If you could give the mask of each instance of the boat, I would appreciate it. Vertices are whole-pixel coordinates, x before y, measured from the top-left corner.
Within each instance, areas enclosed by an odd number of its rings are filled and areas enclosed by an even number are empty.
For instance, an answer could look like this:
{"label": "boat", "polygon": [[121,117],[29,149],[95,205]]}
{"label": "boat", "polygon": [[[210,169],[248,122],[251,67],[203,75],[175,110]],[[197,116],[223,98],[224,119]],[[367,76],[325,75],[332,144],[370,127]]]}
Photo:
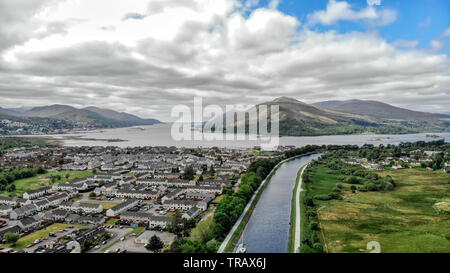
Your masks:
{"label": "boat", "polygon": [[237,253],[246,253],[246,245],[244,243],[244,233],[243,233],[241,238],[241,242],[238,246],[236,252]]}

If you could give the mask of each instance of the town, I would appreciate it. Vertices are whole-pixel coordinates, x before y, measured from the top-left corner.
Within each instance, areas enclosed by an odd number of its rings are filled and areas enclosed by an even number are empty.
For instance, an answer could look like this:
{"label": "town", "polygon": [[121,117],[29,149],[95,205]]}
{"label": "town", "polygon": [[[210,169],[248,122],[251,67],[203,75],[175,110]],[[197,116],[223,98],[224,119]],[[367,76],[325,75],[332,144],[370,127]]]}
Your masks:
{"label": "town", "polygon": [[193,149],[170,147],[140,147],[130,148],[106,147],[62,147],[56,146],[36,147],[16,148],[4,154],[0,159],[0,168],[36,168],[40,169],[37,175],[19,181],[26,181],[20,185],[11,184],[0,197],[0,238],[5,244],[1,252],[36,252],[40,253],[71,252],[149,252],[146,248],[152,239],[157,240],[160,245],[159,249],[166,248],[172,243],[180,229],[192,227],[198,222],[213,214],[212,204],[217,204],[225,191],[237,186],[240,174],[247,169],[250,163],[258,158],[275,157],[290,147],[280,147],[279,151],[264,155],[260,150],[256,155],[254,149],[235,149],[203,148]]}

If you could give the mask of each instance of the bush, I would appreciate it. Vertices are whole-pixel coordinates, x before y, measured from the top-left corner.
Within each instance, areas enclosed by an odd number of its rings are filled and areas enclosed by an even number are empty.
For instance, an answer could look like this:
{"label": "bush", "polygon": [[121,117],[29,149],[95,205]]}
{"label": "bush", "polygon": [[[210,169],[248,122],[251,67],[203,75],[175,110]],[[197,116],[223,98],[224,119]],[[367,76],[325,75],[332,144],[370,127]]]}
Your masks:
{"label": "bush", "polygon": [[309,228],[312,230],[319,230],[319,226],[317,222],[313,221],[312,220],[309,224]]}

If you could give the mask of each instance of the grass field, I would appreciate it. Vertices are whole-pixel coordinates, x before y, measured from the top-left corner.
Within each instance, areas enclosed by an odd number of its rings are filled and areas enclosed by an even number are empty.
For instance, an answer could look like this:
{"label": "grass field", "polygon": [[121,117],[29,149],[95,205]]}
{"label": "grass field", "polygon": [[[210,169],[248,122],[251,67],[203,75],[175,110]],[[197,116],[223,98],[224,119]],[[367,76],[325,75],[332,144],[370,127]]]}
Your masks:
{"label": "grass field", "polygon": [[102,205],[104,210],[107,210],[118,205],[118,203],[102,201],[83,201],[82,203],[98,204]]}
{"label": "grass field", "polygon": [[344,184],[343,200],[319,201],[318,215],[321,229],[321,238],[324,242],[325,250],[329,252],[367,252],[366,247],[368,242],[373,241],[379,242],[381,246],[381,252],[450,252],[450,215],[438,212],[435,205],[446,201],[450,194],[450,175],[441,171],[429,172],[423,169],[408,169],[377,172],[381,176],[391,175],[397,185],[395,190],[386,192],[359,192],[352,194],[348,185],[339,180],[337,172],[321,166],[317,166],[312,177],[313,183],[306,187],[314,194],[325,194],[330,192],[336,183]]}
{"label": "grass field", "polygon": [[[43,229],[27,235],[23,237],[21,237],[16,243],[14,247],[10,244],[6,244],[1,247],[3,247],[8,248],[6,247],[11,247],[18,251],[23,249],[34,242],[35,240],[40,239],[47,238],[49,237],[49,233],[56,233],[72,225],[67,224],[55,223]],[[80,225],[73,225],[74,227],[81,228],[86,226]]]}
{"label": "grass field", "polygon": [[[93,172],[83,171],[49,171],[45,174],[38,175],[30,178],[21,179],[12,183],[16,186],[16,190],[13,192],[7,192],[0,194],[3,196],[8,196],[13,195],[17,197],[21,197],[25,191],[33,190],[47,186],[49,186],[50,179],[48,178],[52,175],[60,175],[62,179],[55,183],[65,183],[75,179],[93,175]],[[69,174],[70,176],[67,180],[65,176]]]}

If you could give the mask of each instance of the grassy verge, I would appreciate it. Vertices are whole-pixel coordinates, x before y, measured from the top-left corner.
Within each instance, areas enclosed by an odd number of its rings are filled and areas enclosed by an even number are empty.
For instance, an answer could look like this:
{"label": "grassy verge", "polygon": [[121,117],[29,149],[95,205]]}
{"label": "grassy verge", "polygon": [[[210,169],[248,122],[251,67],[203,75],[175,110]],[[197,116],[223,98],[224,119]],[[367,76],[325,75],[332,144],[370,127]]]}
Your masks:
{"label": "grassy verge", "polygon": [[296,183],[294,188],[293,193],[291,204],[291,221],[290,219],[291,226],[290,224],[289,240],[288,253],[294,253],[296,252],[295,247],[295,241],[296,221],[296,193],[298,189],[301,173],[305,166],[304,166],[299,169],[299,170],[297,174]]}

